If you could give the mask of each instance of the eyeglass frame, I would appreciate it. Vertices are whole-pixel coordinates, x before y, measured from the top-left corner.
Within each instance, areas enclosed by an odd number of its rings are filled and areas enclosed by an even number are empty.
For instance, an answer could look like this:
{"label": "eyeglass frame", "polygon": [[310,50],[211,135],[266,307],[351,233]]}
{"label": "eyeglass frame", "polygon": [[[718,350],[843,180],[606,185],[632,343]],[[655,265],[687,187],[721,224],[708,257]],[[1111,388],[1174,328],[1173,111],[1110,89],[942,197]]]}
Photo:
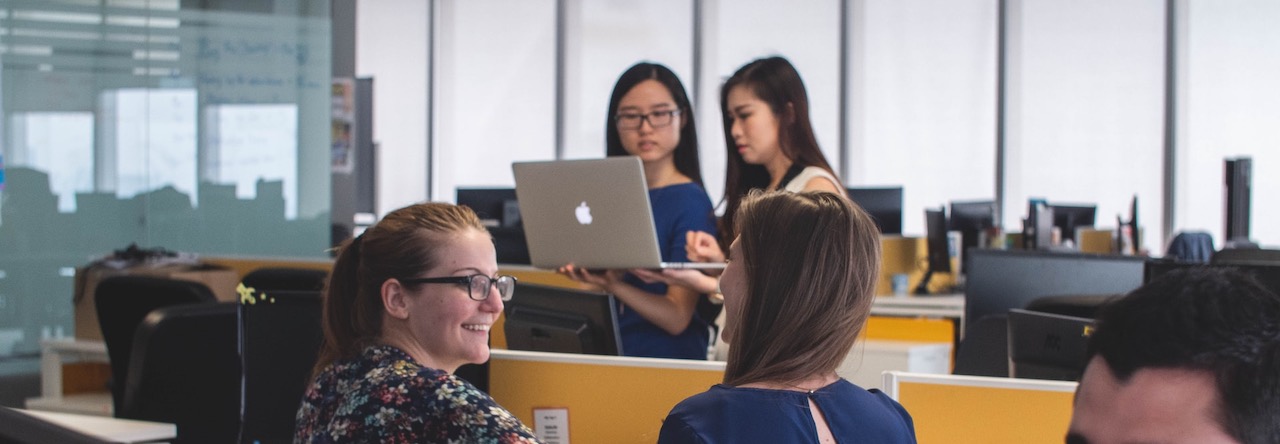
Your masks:
{"label": "eyeglass frame", "polygon": [[[503,295],[500,289],[498,292],[500,300],[506,302],[512,299],[518,279],[510,275],[499,275],[493,277],[478,273],[465,276],[436,277],[426,278],[399,278],[398,280],[404,284],[466,284],[469,299],[476,301],[485,301],[489,298],[488,289],[496,289],[499,282],[503,279],[509,279],[511,283],[511,287],[510,294]],[[486,286],[486,291],[481,298],[477,299],[474,294],[472,281],[478,277],[488,279],[490,284]]]}
{"label": "eyeglass frame", "polygon": [[[637,130],[643,126],[646,121],[653,128],[664,128],[673,124],[676,117],[682,115],[682,110],[678,108],[675,109],[652,111],[652,112],[640,114],[634,113],[624,113],[616,114],[613,118],[616,126],[621,130]],[[634,127],[624,127],[621,120],[626,117],[639,118],[639,120]],[[668,115],[669,122],[661,125],[656,124],[653,118],[664,114]]]}

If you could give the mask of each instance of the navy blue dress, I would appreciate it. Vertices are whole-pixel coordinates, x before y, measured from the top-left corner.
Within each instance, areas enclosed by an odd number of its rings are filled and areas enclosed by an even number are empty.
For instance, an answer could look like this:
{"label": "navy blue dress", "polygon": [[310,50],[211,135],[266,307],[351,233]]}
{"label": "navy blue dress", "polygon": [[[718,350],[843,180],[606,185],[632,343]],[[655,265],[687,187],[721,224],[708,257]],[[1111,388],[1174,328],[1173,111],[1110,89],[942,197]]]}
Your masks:
{"label": "navy blue dress", "polygon": [[[695,183],[685,183],[648,190],[661,255],[663,262],[688,262],[685,246],[687,232],[693,230],[716,234],[713,211],[710,199],[704,189]],[[623,345],[623,354],[627,356],[691,359],[706,360],[709,337],[708,327],[710,320],[703,320],[695,313],[689,325],[683,333],[673,336],[647,320],[630,308],[620,304],[619,329]],[[661,283],[647,284],[628,273],[624,278],[625,282],[647,292],[664,296],[668,287]]]}
{"label": "navy blue dress", "polygon": [[811,395],[822,412],[834,437],[841,443],[911,444],[916,441],[911,417],[901,406],[878,390],[865,390],[845,380],[841,379],[811,394],[795,391],[735,387],[718,384],[706,392],[688,398],[674,407],[663,423],[658,440],[659,444],[704,443],[818,443],[817,432],[808,401]]}

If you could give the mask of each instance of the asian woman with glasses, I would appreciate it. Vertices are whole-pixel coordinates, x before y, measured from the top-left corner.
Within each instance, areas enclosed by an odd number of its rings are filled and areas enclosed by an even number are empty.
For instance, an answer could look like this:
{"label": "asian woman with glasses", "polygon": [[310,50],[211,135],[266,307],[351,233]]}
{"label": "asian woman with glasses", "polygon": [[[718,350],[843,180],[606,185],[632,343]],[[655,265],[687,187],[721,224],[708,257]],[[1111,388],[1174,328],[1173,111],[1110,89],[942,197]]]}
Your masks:
{"label": "asian woman with glasses", "polygon": [[516,282],[512,276],[498,275],[494,242],[476,215],[467,207],[428,202],[396,210],[341,248],[324,293],[323,327],[324,340],[312,381],[298,410],[295,442],[480,442],[513,443],[537,442],[532,432],[485,393],[452,374],[460,365],[489,360],[489,330],[514,292]]}
{"label": "asian woman with glasses", "polygon": [[[621,75],[613,89],[606,118],[606,143],[608,156],[637,156],[642,162],[662,258],[666,262],[686,262],[686,232],[715,232],[713,208],[702,183],[693,110],[685,90],[678,77],[668,68],[660,64],[640,63],[631,67]],[[561,268],[560,272],[575,280],[595,285],[617,296],[620,301],[619,325],[624,355],[635,356],[694,359],[706,359],[709,336],[708,320],[698,314],[698,305],[702,295],[685,287],[643,281],[634,274],[640,270],[610,270],[600,273],[592,273],[569,264]]]}

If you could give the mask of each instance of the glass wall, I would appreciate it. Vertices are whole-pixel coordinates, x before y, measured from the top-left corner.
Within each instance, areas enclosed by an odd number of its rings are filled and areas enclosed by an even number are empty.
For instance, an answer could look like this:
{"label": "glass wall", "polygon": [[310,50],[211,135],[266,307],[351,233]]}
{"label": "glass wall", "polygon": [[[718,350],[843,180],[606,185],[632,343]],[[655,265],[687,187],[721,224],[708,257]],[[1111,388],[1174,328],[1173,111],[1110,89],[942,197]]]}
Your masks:
{"label": "glass wall", "polygon": [[329,1],[240,3],[234,10],[190,8],[178,0],[53,0],[40,2],[0,0],[0,185],[0,356],[34,356],[41,338],[72,335],[71,300],[75,268],[129,245],[205,254],[324,257],[329,243],[329,116],[331,63]]}

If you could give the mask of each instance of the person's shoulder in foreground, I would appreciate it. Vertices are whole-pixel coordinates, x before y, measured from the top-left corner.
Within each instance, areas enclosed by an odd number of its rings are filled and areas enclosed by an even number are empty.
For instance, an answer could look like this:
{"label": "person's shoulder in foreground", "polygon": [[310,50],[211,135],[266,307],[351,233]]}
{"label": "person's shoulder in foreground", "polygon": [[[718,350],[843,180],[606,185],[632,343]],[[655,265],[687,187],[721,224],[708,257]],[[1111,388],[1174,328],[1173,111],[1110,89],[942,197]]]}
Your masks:
{"label": "person's shoulder in foreground", "polygon": [[1229,269],[1202,267],[1168,272],[1101,310],[1089,347],[1090,358],[1077,391],[1072,419],[1066,440],[1067,444],[1101,444],[1122,443],[1203,444],[1226,443],[1251,444],[1280,443],[1280,296],[1263,287],[1251,276]]}
{"label": "person's shoulder in foreground", "polygon": [[901,405],[876,389],[867,390],[841,379],[810,394],[800,391],[742,388],[718,384],[706,392],[688,398],[677,405],[664,421],[659,438],[659,443],[818,442],[808,403],[809,396],[819,405],[835,437],[856,437],[859,442],[890,443],[915,443],[914,430],[911,417]]}
{"label": "person's shoulder in foreground", "polygon": [[460,437],[471,443],[517,443],[536,442],[528,429],[507,411],[497,406],[492,399],[467,382],[444,371],[420,366],[402,351],[390,346],[371,346],[359,358],[335,363],[317,378],[317,382],[307,391],[299,417],[312,419],[299,425],[296,442],[443,442]]}

